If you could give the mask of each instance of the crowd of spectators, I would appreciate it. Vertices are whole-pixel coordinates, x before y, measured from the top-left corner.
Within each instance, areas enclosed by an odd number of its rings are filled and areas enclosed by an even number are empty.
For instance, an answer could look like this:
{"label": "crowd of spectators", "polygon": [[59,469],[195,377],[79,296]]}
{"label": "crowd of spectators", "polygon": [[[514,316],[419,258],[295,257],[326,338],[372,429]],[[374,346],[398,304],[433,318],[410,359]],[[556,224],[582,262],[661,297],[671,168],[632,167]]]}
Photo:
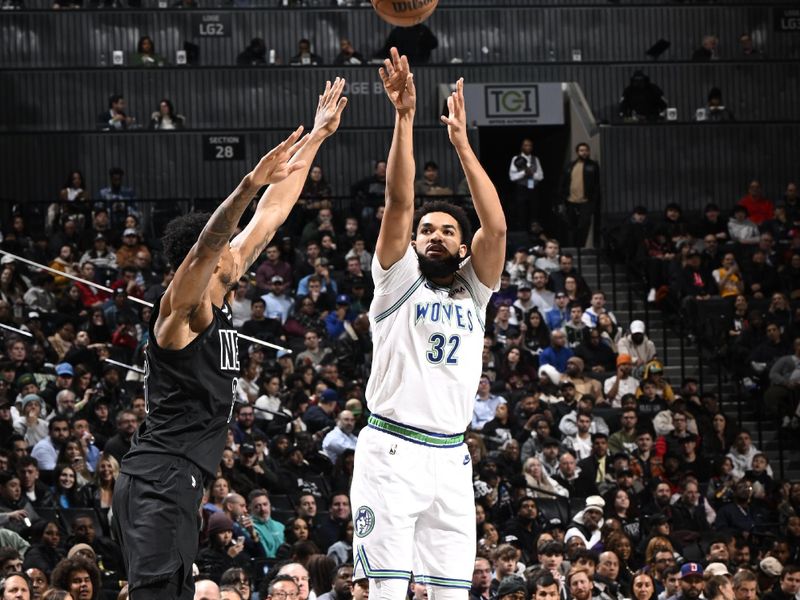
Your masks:
{"label": "crowd of spectators", "polygon": [[[800,552],[800,484],[776,480],[767,456],[756,448],[750,435],[720,410],[721,397],[698,389],[696,380],[671,381],[642,321],[622,322],[602,290],[589,288],[572,255],[539,228],[510,250],[505,272],[488,309],[481,377],[466,443],[473,464],[477,541],[473,600],[526,596],[552,585],[564,600],[672,597],[689,600],[729,585],[780,600],[797,581]],[[243,341],[240,348],[239,400],[216,479],[207,483],[198,567],[198,591],[221,585],[223,597],[270,597],[330,596],[334,600],[364,597],[364,582],[350,583],[353,529],[348,495],[357,435],[366,423],[365,385],[370,366],[371,257],[383,213],[385,163],[377,163],[375,173],[354,185],[351,212],[334,209],[321,167],[313,167],[298,206],[247,277],[239,281],[231,305],[234,324],[243,333],[285,348],[281,351]],[[173,267],[164,263],[158,240],[146,236],[132,190],[124,185],[122,169],[112,169],[110,185],[94,199],[83,187],[81,173],[72,173],[44,221],[31,224],[16,214],[3,232],[2,249],[57,270],[47,273],[4,254],[0,282],[0,336],[0,571],[25,571],[36,585],[59,587],[81,598],[116,597],[125,574],[117,544],[108,537],[108,511],[120,463],[145,412],[143,361],[150,308],[171,281]],[[800,338],[790,349],[800,311],[791,312],[800,255],[795,253],[796,187],[790,186],[779,209],[763,197],[754,181],[726,225],[712,205],[697,224],[685,220],[677,206],[669,206],[661,223],[652,223],[641,209],[620,230],[620,244],[650,278],[656,296],[690,314],[719,294],[736,317],[724,331],[731,353],[742,338],[751,339],[753,365],[763,359],[766,395],[793,426]],[[419,194],[439,188],[430,163],[417,187]],[[770,302],[760,320],[748,304]],[[412,585],[409,592],[422,600],[425,587]]]}

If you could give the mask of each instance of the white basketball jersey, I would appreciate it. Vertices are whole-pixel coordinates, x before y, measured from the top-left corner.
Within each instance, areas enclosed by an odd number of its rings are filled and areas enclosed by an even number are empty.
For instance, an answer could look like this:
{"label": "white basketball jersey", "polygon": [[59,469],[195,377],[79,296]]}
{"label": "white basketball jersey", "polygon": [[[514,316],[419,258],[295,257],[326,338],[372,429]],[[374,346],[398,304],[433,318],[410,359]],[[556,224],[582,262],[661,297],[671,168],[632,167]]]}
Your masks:
{"label": "white basketball jersey", "polygon": [[451,287],[440,287],[426,279],[420,272],[416,251],[410,245],[403,258],[385,271],[374,256],[371,269],[376,290],[369,314],[372,327],[373,347],[372,370],[366,390],[367,403],[371,412],[405,425],[436,433],[454,434],[463,432],[471,420],[475,395],[481,373],[485,310],[493,291],[480,282],[468,257],[462,264]]}

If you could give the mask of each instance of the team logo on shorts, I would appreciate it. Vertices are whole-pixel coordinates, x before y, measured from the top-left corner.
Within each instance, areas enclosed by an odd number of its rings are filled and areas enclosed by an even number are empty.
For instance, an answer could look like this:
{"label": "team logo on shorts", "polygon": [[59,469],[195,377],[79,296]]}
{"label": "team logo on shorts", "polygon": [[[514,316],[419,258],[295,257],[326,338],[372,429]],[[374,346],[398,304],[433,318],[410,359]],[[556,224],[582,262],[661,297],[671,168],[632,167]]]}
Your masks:
{"label": "team logo on shorts", "polygon": [[367,506],[361,506],[357,511],[354,518],[354,529],[356,537],[366,537],[373,530],[375,523],[375,515],[371,508]]}

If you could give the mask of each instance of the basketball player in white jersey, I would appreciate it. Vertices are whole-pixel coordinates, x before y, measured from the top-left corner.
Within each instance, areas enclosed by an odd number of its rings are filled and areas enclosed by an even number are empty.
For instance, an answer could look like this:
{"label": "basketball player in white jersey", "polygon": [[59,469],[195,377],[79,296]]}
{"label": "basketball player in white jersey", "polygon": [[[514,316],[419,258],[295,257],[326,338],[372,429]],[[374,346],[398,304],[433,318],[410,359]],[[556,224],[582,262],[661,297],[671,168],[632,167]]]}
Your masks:
{"label": "basketball player in white jersey", "polygon": [[481,226],[470,241],[470,223],[462,209],[445,202],[429,202],[414,215],[414,166],[412,131],[415,109],[415,88],[407,60],[394,49],[380,72],[386,92],[396,109],[394,134],[387,165],[386,206],[372,267],[376,293],[370,309],[374,349],[372,371],[365,395],[372,414],[358,441],[351,494],[354,511],[354,578],[370,578],[370,599],[403,600],[412,571],[417,582],[427,585],[432,600],[466,599],[470,587],[476,546],[470,455],[463,442],[481,372],[485,309],[493,290],[497,289],[504,263],[506,224],[497,192],[468,143],[462,79],[448,101],[449,116],[442,118],[465,173]]}

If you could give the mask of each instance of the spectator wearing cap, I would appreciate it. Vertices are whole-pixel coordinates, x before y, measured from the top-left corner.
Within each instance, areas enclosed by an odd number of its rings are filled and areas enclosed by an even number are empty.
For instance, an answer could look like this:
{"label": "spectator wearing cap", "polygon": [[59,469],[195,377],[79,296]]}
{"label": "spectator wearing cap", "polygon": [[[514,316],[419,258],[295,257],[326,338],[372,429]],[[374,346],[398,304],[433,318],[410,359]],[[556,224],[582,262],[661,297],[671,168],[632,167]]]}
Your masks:
{"label": "spectator wearing cap", "polygon": [[623,336],[618,343],[618,353],[630,356],[634,368],[642,368],[656,357],[656,351],[655,344],[646,335],[644,322],[640,320],[635,320],[631,322],[629,333]]}
{"label": "spectator wearing cap", "polygon": [[325,319],[326,328],[330,339],[336,339],[344,333],[345,329],[345,323],[351,322],[355,316],[350,310],[351,300],[347,294],[339,294],[336,298],[336,308],[327,315]]}
{"label": "spectator wearing cap", "polygon": [[699,600],[703,593],[705,585],[704,574],[704,569],[699,563],[693,562],[689,562],[682,565],[680,571],[680,575],[679,592],[668,600]]}
{"label": "spectator wearing cap", "polygon": [[128,299],[128,292],[124,286],[115,286],[113,289],[112,299],[110,303],[107,302],[104,309],[104,315],[108,329],[112,331],[116,329],[119,324],[120,318],[123,314],[125,319],[130,323],[138,323],[139,317],[135,310],[131,305]]}
{"label": "spectator wearing cap", "polygon": [[780,572],[780,580],[775,584],[773,588],[762,596],[762,600],[794,600],[800,592],[800,566],[796,565],[785,565]]}
{"label": "spectator wearing cap", "polygon": [[325,436],[322,443],[322,452],[335,464],[342,453],[346,450],[355,450],[358,437],[353,434],[356,421],[354,414],[348,410],[342,410],[339,414],[336,421],[336,426],[329,432]]}
{"label": "spectator wearing cap", "polygon": [[[116,271],[118,267],[116,257],[116,253],[110,248],[109,239],[110,231],[107,226],[108,214],[105,210],[96,212],[95,219],[99,219],[104,222],[102,231],[97,230],[89,233],[91,236],[84,246],[91,245],[90,249],[86,250],[79,260],[79,266],[82,267],[86,262],[91,262],[101,276],[108,277],[112,273]],[[95,226],[99,225],[96,221]]]}
{"label": "spectator wearing cap", "polygon": [[564,291],[556,291],[554,297],[554,306],[545,313],[545,321],[547,326],[550,331],[563,328],[570,317],[568,306],[570,300]]}
{"label": "spectator wearing cap", "polygon": [[[643,373],[643,381],[651,381],[655,388],[655,393],[659,398],[664,400],[667,406],[675,400],[675,394],[673,389],[669,383],[665,380],[663,375],[664,371],[663,364],[657,360],[651,360],[645,367]],[[666,409],[665,405],[661,410]]]}
{"label": "spectator wearing cap", "polygon": [[334,417],[338,404],[338,394],[333,390],[327,389],[319,396],[317,405],[309,406],[305,413],[303,414],[302,419],[311,434],[327,429],[333,429],[336,424]]}
{"label": "spectator wearing cap", "polygon": [[251,438],[248,438],[239,445],[239,458],[234,466],[234,470],[236,482],[236,490],[243,495],[249,495],[253,490],[262,488],[277,492],[283,491],[284,487],[278,477],[277,473],[261,464],[257,449]]}
{"label": "spectator wearing cap", "polygon": [[633,362],[632,358],[629,354],[621,353],[616,358],[616,374],[606,379],[603,384],[605,400],[614,408],[620,408],[623,396],[630,394],[635,394],[639,386],[639,380],[632,376],[633,366]]}
{"label": "spectator wearing cap", "polygon": [[149,258],[150,252],[146,245],[142,243],[140,234],[138,230],[132,227],[129,227],[123,230],[122,237],[122,243],[116,253],[117,268],[131,267],[135,269],[136,265],[135,258],[138,252],[145,252]]}
{"label": "spectator wearing cap", "polygon": [[199,570],[213,581],[219,583],[222,573],[230,568],[237,568],[248,569],[250,557],[244,547],[244,542],[233,538],[233,523],[229,517],[220,511],[211,515],[208,527],[209,542],[207,547],[200,550],[196,560]]}
{"label": "spectator wearing cap", "polygon": [[34,446],[42,440],[47,438],[48,434],[48,421],[43,417],[44,405],[44,401],[38,394],[30,393],[22,397],[20,405],[20,417],[14,422],[14,429],[16,433],[23,436],[29,446]]}
{"label": "spectator wearing cap", "polygon": [[471,425],[472,431],[481,431],[486,423],[490,421],[495,417],[496,411],[498,405],[508,403],[503,396],[492,394],[490,377],[484,373],[480,378],[474,404]]}
{"label": "spectator wearing cap", "polygon": [[63,390],[71,388],[74,380],[74,370],[72,364],[65,362],[60,362],[55,367],[56,376],[54,381],[48,381],[44,388],[39,394],[43,399],[47,406],[52,407],[56,407],[56,396]]}
{"label": "spectator wearing cap", "polygon": [[265,303],[265,311],[269,318],[278,319],[284,325],[291,311],[294,301],[287,293],[288,287],[287,279],[280,275],[273,275],[269,281],[269,292],[261,296]]}
{"label": "spectator wearing cap", "polygon": [[584,360],[578,356],[572,356],[567,360],[565,372],[566,378],[574,384],[580,397],[590,396],[595,404],[603,401],[602,386],[598,380],[587,376],[584,371],[585,365]]}
{"label": "spectator wearing cap", "polygon": [[577,536],[583,540],[585,548],[590,549],[599,543],[601,538],[601,530],[603,523],[603,515],[605,506],[605,502],[601,496],[597,495],[592,495],[586,498],[584,509],[575,514],[569,528],[565,534],[564,540],[567,544],[571,538]]}
{"label": "spectator wearing cap", "polygon": [[528,317],[533,310],[538,308],[531,297],[531,284],[526,281],[522,281],[517,287],[517,297],[511,306],[511,312],[510,323],[518,326],[522,323],[527,323]]}
{"label": "spectator wearing cap", "polygon": [[500,582],[497,588],[496,595],[497,600],[526,600],[528,596],[526,583],[524,579],[516,575],[510,575],[503,578]]}

